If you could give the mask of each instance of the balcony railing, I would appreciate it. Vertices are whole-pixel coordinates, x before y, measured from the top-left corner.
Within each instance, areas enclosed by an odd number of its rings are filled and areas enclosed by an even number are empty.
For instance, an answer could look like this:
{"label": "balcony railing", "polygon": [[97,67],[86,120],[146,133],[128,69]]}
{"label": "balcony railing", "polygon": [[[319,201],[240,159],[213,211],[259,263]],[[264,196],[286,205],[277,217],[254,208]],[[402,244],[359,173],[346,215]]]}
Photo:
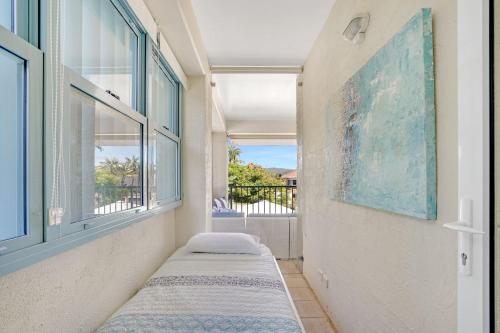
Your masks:
{"label": "balcony railing", "polygon": [[256,186],[230,185],[228,199],[230,208],[239,212],[245,213],[249,216],[254,215],[295,215],[296,201],[297,186]]}
{"label": "balcony railing", "polygon": [[136,208],[142,206],[142,186],[112,185],[108,185],[106,186],[100,186],[96,187],[95,196],[95,210],[94,214],[99,215],[104,215]]}

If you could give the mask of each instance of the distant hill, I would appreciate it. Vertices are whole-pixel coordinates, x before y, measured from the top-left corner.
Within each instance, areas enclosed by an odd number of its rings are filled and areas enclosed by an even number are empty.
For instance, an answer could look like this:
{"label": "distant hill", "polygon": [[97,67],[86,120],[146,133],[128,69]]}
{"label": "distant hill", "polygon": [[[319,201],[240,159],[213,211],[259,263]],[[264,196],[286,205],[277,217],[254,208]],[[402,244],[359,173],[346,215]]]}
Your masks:
{"label": "distant hill", "polygon": [[266,168],[267,171],[273,174],[281,176],[281,175],[290,171],[292,171],[295,169],[278,168]]}

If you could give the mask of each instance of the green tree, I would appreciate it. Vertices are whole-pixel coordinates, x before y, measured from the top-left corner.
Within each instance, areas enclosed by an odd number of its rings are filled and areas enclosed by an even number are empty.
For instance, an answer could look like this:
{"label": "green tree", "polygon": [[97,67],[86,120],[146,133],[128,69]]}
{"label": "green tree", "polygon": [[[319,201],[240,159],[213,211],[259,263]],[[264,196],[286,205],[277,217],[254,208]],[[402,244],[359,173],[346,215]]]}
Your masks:
{"label": "green tree", "polygon": [[241,153],[241,149],[238,147],[232,144],[228,146],[229,162],[230,164],[239,163],[240,163],[239,157]]}
{"label": "green tree", "polygon": [[139,180],[138,179],[140,172],[139,173],[140,163],[139,158],[135,156],[131,157],[133,158],[126,157],[126,159],[124,163],[124,171],[125,177],[130,177],[132,180],[131,186],[134,186],[134,183]]}
{"label": "green tree", "polygon": [[126,157],[124,162],[120,162],[115,158],[106,158],[96,169],[113,176],[117,177],[119,180],[118,184],[114,185],[120,185],[124,186],[126,182],[127,177],[132,180],[132,186],[133,186],[139,175],[140,162],[138,157],[134,156],[132,158]]}
{"label": "green tree", "polygon": [[95,168],[95,174],[96,190],[99,191],[100,195],[101,204],[107,204],[115,202],[129,195],[129,191],[126,187],[133,187],[139,179],[140,171],[140,161],[138,157],[134,156],[130,158],[126,156],[125,161],[121,162],[117,158],[106,159]]}
{"label": "green tree", "polygon": [[279,202],[284,194],[285,188],[276,188],[276,200],[273,192],[268,189],[254,187],[246,188],[237,187],[240,186],[284,186],[286,182],[259,165],[251,163],[244,165],[240,159],[241,150],[237,146],[231,145],[229,148],[229,157],[228,176],[229,184],[235,186],[232,190],[230,194],[235,202],[246,203],[255,203],[262,200],[275,201]]}

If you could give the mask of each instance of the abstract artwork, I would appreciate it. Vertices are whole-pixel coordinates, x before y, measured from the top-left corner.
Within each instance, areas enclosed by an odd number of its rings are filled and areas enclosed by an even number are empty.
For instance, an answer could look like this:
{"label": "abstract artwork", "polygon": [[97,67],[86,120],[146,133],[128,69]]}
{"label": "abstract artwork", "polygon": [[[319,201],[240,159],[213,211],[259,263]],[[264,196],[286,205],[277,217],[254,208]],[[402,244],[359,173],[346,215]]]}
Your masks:
{"label": "abstract artwork", "polygon": [[358,71],[335,93],[327,107],[328,159],[331,197],[338,201],[359,205],[424,219],[436,219],[436,146],[432,21],[431,9],[422,9]]}

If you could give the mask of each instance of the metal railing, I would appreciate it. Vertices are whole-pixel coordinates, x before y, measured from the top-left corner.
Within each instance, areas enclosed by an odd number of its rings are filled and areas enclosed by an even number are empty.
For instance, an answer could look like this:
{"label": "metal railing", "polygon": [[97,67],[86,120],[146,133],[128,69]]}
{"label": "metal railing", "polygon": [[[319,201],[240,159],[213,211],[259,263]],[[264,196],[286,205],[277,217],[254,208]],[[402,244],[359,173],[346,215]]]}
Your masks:
{"label": "metal railing", "polygon": [[258,185],[254,186],[242,185],[229,185],[228,199],[230,208],[235,211],[245,213],[248,215],[294,215],[296,207],[296,199],[297,187],[285,185],[281,186],[264,186]]}
{"label": "metal railing", "polygon": [[97,186],[95,190],[95,215],[104,215],[136,208],[142,206],[142,186],[112,185],[107,185],[105,186]]}

